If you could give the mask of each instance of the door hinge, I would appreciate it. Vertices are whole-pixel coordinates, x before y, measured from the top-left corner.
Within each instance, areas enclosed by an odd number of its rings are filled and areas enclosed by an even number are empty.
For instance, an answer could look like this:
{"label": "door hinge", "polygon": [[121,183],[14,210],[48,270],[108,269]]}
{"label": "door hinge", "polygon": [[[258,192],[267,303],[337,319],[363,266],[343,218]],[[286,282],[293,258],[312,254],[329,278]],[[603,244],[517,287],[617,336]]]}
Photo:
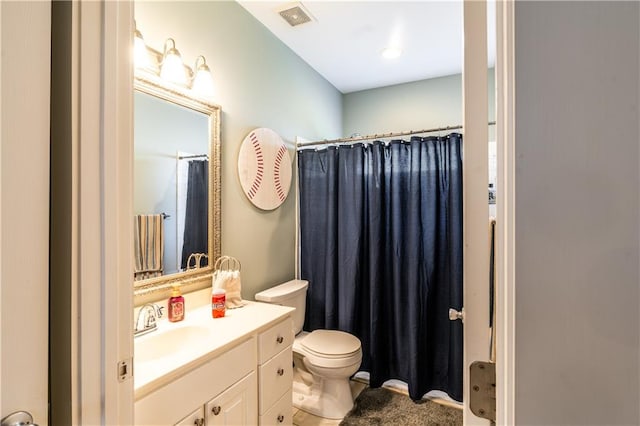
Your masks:
{"label": "door hinge", "polygon": [[119,382],[123,382],[128,379],[133,377],[133,367],[132,358],[127,358],[129,359],[122,360],[118,362],[117,370],[118,380]]}
{"label": "door hinge", "polygon": [[495,363],[480,361],[475,361],[470,366],[470,409],[472,413],[479,417],[491,420],[492,422],[496,422],[496,376]]}

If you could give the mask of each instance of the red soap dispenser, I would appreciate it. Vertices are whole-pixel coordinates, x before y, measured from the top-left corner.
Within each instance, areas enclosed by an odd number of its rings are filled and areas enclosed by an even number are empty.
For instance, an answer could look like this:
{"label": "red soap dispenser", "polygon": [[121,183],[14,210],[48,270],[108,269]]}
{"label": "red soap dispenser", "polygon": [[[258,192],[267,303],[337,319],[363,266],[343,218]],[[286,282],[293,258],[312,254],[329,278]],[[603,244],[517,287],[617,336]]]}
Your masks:
{"label": "red soap dispenser", "polygon": [[175,286],[173,288],[172,295],[168,301],[168,318],[170,322],[176,322],[180,321],[184,319],[185,311],[184,297],[181,295],[179,287]]}

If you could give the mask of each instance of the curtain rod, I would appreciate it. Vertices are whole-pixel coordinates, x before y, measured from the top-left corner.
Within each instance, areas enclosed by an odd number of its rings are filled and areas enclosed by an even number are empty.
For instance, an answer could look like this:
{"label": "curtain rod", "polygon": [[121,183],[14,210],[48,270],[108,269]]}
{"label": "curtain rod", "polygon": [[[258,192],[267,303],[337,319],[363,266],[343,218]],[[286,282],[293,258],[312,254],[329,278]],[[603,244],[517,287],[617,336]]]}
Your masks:
{"label": "curtain rod", "polygon": [[188,159],[199,158],[207,158],[208,160],[209,156],[206,154],[202,154],[200,155],[196,155],[182,156],[178,156],[178,160]]}
{"label": "curtain rod", "polygon": [[[437,128],[412,131],[414,130],[409,131],[390,133],[377,134],[344,138],[341,138],[329,140],[324,140],[309,142],[298,143],[297,148],[308,146],[327,144],[346,142],[353,142],[376,139],[380,139],[399,136],[403,136],[424,133],[429,133],[462,129],[463,125],[456,125],[454,126],[449,126]],[[496,121],[492,121],[487,124],[490,125],[495,125]]]}

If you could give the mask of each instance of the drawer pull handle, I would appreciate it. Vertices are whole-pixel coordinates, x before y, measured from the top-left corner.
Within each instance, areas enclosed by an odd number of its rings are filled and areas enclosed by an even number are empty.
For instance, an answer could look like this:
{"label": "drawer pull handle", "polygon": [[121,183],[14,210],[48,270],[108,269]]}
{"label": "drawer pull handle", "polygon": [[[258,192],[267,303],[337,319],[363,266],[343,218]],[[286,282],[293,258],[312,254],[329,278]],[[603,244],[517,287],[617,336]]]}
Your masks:
{"label": "drawer pull handle", "polygon": [[280,415],[278,415],[277,419],[279,423],[283,423],[284,419],[284,417],[281,413]]}
{"label": "drawer pull handle", "polygon": [[196,420],[195,418],[194,425],[197,426],[204,426],[204,418],[197,418]]}
{"label": "drawer pull handle", "polygon": [[282,344],[284,340],[285,339],[281,336],[278,336],[276,340],[278,344]]}
{"label": "drawer pull handle", "polygon": [[283,368],[279,368],[277,371],[278,376],[283,376],[284,374],[284,370]]}
{"label": "drawer pull handle", "polygon": [[221,407],[219,406],[216,406],[212,407],[212,410],[213,414],[217,416],[221,411]]}

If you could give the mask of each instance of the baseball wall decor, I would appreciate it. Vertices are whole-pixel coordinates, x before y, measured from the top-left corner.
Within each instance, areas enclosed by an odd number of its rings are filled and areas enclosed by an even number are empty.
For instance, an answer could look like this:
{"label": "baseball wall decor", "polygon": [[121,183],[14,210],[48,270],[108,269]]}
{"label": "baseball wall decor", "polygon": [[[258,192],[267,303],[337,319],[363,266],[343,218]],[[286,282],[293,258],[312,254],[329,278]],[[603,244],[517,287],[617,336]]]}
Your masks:
{"label": "baseball wall decor", "polygon": [[238,163],[238,172],[241,185],[248,199],[257,207],[264,210],[272,210],[278,207],[286,200],[291,184],[291,160],[286,145],[277,133],[267,128],[257,128],[249,133],[245,138],[240,148]]}

